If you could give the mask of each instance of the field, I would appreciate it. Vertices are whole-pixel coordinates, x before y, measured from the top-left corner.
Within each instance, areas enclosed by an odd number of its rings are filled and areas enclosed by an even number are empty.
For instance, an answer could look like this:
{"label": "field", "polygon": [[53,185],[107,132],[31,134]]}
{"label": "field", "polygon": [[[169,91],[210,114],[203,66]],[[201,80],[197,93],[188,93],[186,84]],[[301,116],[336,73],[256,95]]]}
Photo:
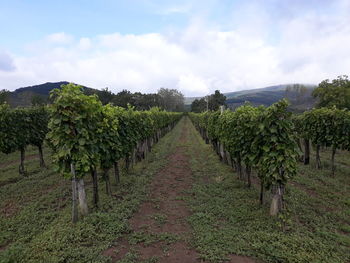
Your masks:
{"label": "field", "polygon": [[338,152],[335,157],[337,169],[334,177],[330,176],[330,151],[324,148],[321,153],[323,170],[316,170],[312,154],[310,166],[298,165],[298,174],[287,186],[285,197],[286,210],[277,217],[269,217],[269,202],[259,205],[259,183],[257,178],[253,178],[253,187],[249,189],[237,176],[231,167],[220,162],[212,147],[204,142],[188,118],[184,117],[173,130],[164,136],[144,161],[134,166],[128,173],[123,169],[119,186],[112,180],[112,197],[105,195],[104,182],[100,179],[100,207],[92,209],[92,181],[88,176],[86,184],[90,213],[75,225],[71,224],[71,182],[53,171],[48,148],[44,151],[48,168],[40,169],[36,148],[28,148],[26,164],[28,177],[18,176],[19,152],[8,155],[0,154],[0,262],[190,262],[331,262],[350,262],[350,152]]}

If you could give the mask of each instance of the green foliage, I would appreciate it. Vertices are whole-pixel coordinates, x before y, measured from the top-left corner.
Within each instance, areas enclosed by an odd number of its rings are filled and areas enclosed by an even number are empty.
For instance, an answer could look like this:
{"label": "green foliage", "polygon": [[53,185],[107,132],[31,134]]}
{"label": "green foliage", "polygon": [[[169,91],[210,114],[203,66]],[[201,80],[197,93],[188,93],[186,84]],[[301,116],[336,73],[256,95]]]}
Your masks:
{"label": "green foliage", "polygon": [[1,90],[0,91],[0,104],[6,103],[9,95],[10,93],[10,91],[3,89]]}
{"label": "green foliage", "polygon": [[148,110],[153,107],[161,106],[161,98],[159,94],[153,94],[155,93],[148,94],[144,94],[139,92],[131,93],[131,92],[127,90],[123,90],[118,93],[114,95],[111,101],[114,105],[126,108],[130,105],[134,107],[135,107],[136,110]]}
{"label": "green foliage", "polygon": [[181,113],[171,113],[155,109],[145,112],[135,111],[131,106],[126,109],[119,107],[115,107],[109,104],[102,106],[96,95],[86,96],[82,91],[82,87],[72,84],[68,84],[59,89],[54,90],[51,96],[55,98],[53,103],[50,107],[50,117],[49,127],[50,131],[47,136],[50,142],[50,145],[53,150],[53,160],[60,172],[70,177],[70,164],[73,163],[78,177],[84,176],[92,167],[97,167],[99,163],[102,168],[108,169],[112,167],[113,163],[122,158],[130,156],[137,144],[152,136],[156,132],[173,123],[181,117]]}
{"label": "green foliage", "polygon": [[47,102],[47,98],[46,100],[45,96],[39,95],[33,95],[31,99],[31,105],[34,106],[42,106],[46,104]]}
{"label": "green foliage", "polygon": [[45,139],[48,129],[49,113],[46,107],[42,106],[38,106],[40,107],[35,107],[29,108],[27,109],[29,116],[30,120],[29,137],[29,142],[31,145],[38,146],[42,145]]}
{"label": "green foliage", "polygon": [[210,95],[207,99],[208,99],[208,109],[212,111],[215,111],[219,109],[219,106],[226,105],[225,103],[226,99],[226,96],[221,93],[220,92],[219,90],[215,90],[214,94]]}
{"label": "green foliage", "polygon": [[13,121],[13,117],[10,110],[8,105],[6,104],[1,104],[0,107],[0,151],[4,153],[8,154],[16,150],[17,149],[16,140],[15,142],[16,131],[15,127],[8,124]]}
{"label": "green foliage", "polygon": [[[349,182],[348,177],[350,153],[346,152],[339,154],[344,164],[339,171],[339,177],[332,178],[324,171],[318,171],[310,166],[298,165],[298,175],[293,178],[294,184],[289,184],[284,198],[287,207],[288,213],[283,212],[278,218],[270,218],[267,205],[259,206],[255,198],[259,196],[258,185],[249,189],[245,187],[243,183],[235,178],[230,167],[217,161],[217,157],[210,147],[203,142],[197,133],[191,127],[190,137],[188,141],[188,151],[194,184],[190,191],[186,196],[186,200],[192,211],[188,221],[193,229],[193,245],[200,254],[201,259],[210,262],[229,262],[232,254],[247,256],[258,262],[327,262],[342,263],[350,261],[350,252],[348,248],[349,237],[348,232],[342,232],[344,228],[349,230],[347,222],[350,213],[349,206]],[[284,225],[283,230],[279,225],[282,221]],[[314,194],[309,194],[312,188]],[[328,156],[329,152],[323,153]]]}
{"label": "green foliage", "polygon": [[53,150],[52,160],[57,166],[57,170],[70,177],[70,164],[74,163],[77,177],[82,177],[89,171],[91,166],[97,166],[99,159],[98,136],[100,128],[98,124],[100,122],[102,113],[102,104],[98,100],[96,95],[89,96],[82,94],[81,87],[73,84],[62,85],[61,89],[52,90],[51,97],[54,96],[54,103],[49,107],[50,111],[49,132],[47,136],[50,142],[50,145]]}
{"label": "green foliage", "polygon": [[319,99],[318,106],[321,107],[331,107],[335,106],[340,109],[350,109],[350,81],[346,75],[340,76],[336,79],[334,79],[331,83],[328,79],[321,82],[317,88],[313,92],[313,96]]}
{"label": "green foliage", "polygon": [[206,102],[205,98],[200,98],[202,99],[195,99],[191,104],[191,112],[193,112],[198,113],[203,112],[207,110],[207,105],[208,107],[207,100]]}
{"label": "green foliage", "polygon": [[[89,215],[74,225],[70,222],[71,202],[71,193],[69,183],[52,171],[51,162],[48,162],[50,169],[40,170],[34,160],[28,160],[28,170],[32,175],[4,185],[4,177],[17,178],[17,168],[12,164],[17,156],[17,152],[4,157],[0,155],[2,161],[0,168],[0,195],[3,199],[0,203],[0,223],[1,227],[0,236],[0,262],[110,262],[110,259],[102,254],[103,251],[116,244],[116,240],[130,232],[130,228],[128,220],[137,210],[140,204],[146,197],[150,181],[153,175],[159,172],[168,162],[167,156],[176,149],[174,142],[178,142],[181,134],[178,127],[176,132],[170,133],[163,137],[162,141],[154,146],[146,161],[136,165],[131,173],[127,175],[122,171],[120,185],[112,185],[114,194],[123,198],[108,197],[102,190],[100,193],[101,205],[98,210],[92,210]],[[174,235],[165,235],[153,236],[154,240],[159,239],[165,242],[170,242],[176,238]],[[92,201],[92,187],[86,187],[87,195],[90,204]],[[86,177],[86,185],[91,185],[91,177]],[[28,147],[29,154],[35,154],[33,147]],[[3,164],[9,165],[3,168]]]}
{"label": "green foliage", "polygon": [[[254,185],[249,189],[233,176],[231,168],[219,162],[211,148],[202,141],[190,123],[182,121],[155,146],[145,162],[138,163],[129,175],[123,176],[120,185],[113,185],[113,190],[117,198],[108,196],[102,190],[100,196],[102,206],[74,225],[70,223],[70,199],[71,195],[69,184],[50,169],[40,170],[35,159],[28,161],[28,170],[33,176],[18,178],[15,163],[18,152],[6,155],[0,153],[0,197],[0,227],[0,262],[110,262],[111,259],[103,255],[103,251],[115,245],[117,251],[123,245],[119,240],[128,240],[134,242],[161,242],[170,243],[177,242],[179,236],[169,233],[150,235],[145,232],[131,232],[128,220],[138,209],[141,202],[146,201],[152,202],[147,190],[152,176],[167,167],[168,157],[180,147],[185,150],[192,176],[193,186],[176,200],[184,200],[191,210],[191,214],[187,219],[192,227],[191,233],[186,240],[200,255],[201,259],[212,262],[223,262],[233,254],[248,256],[264,262],[324,262],[341,263],[350,261],[349,240],[350,229],[348,222],[350,213],[349,180],[350,152],[345,151],[337,153],[339,176],[331,178],[326,171],[317,171],[310,166],[298,165],[298,174],[286,190],[285,202],[289,212],[277,218],[270,218],[267,205],[259,206],[255,199],[258,195],[258,191]],[[120,262],[142,262],[132,249]],[[87,177],[87,195],[90,204],[92,194],[91,179]],[[321,157],[329,164],[329,149],[321,150]],[[36,150],[33,146],[27,148],[28,153],[34,155]],[[285,226],[282,230],[279,226],[281,218]],[[162,214],[153,214],[160,219]]]}
{"label": "green foliage", "polygon": [[273,185],[282,184],[282,185],[286,184],[289,179],[296,175],[297,157],[298,156],[297,149],[293,132],[294,128],[290,113],[286,111],[288,103],[285,99],[267,108],[257,119],[258,126],[257,129],[256,137],[253,144],[257,158],[257,166],[259,173],[263,180],[265,187],[269,188]]}
{"label": "green foliage", "polygon": [[244,105],[240,107],[235,111],[226,110],[221,114],[218,112],[207,112],[199,114],[190,113],[190,116],[197,127],[204,129],[208,131],[209,138],[220,141],[234,158],[241,160],[248,166],[255,167],[265,184],[265,187],[270,188],[271,185],[280,184],[284,184],[292,177],[296,174],[296,162],[297,154],[295,140],[293,133],[293,123],[291,117],[291,113],[287,112],[288,103],[286,99],[274,104],[267,108],[261,107],[256,108],[250,105]]}
{"label": "green foliage", "polygon": [[257,120],[258,116],[262,113],[263,108],[256,108],[249,105],[244,105],[238,108],[237,108],[235,112],[231,112],[230,110],[226,110],[219,118],[219,122],[218,124],[219,130],[218,134],[221,142],[222,141],[227,149],[233,157],[241,159],[247,165],[252,166],[256,164],[257,160],[257,155],[256,148],[253,147],[253,142],[257,135]]}
{"label": "green foliage", "polygon": [[117,106],[124,107],[122,108],[127,108],[129,104],[132,105],[134,105],[134,100],[133,95],[130,91],[126,90],[123,90],[118,93],[117,93],[113,99],[113,104]]}
{"label": "green foliage", "polygon": [[298,117],[299,121],[299,127],[298,131],[301,137],[312,140],[312,144],[327,147],[332,147],[335,149],[350,149],[350,112],[347,110],[341,110],[334,107],[332,108],[326,108],[314,109],[310,111],[304,113]]}
{"label": "green foliage", "polygon": [[175,111],[179,112],[184,110],[184,95],[179,91],[175,89],[160,88],[157,93],[160,99],[160,104],[163,109],[169,111]]}
{"label": "green foliage", "polygon": [[7,154],[21,149],[25,149],[27,145],[31,144],[37,146],[42,144],[47,132],[48,114],[46,108],[42,107],[26,108],[20,108],[10,109],[7,104],[0,105],[0,151]]}
{"label": "green foliage", "polygon": [[199,113],[207,110],[214,111],[218,110],[220,106],[225,105],[226,105],[226,96],[223,94],[218,90],[216,90],[215,93],[200,99],[196,99],[192,102],[191,107],[191,112]]}
{"label": "green foliage", "polygon": [[115,162],[121,158],[122,154],[122,145],[120,140],[119,129],[119,122],[117,117],[120,110],[118,108],[114,107],[109,104],[102,107],[102,118],[98,124],[101,127],[98,131],[97,138],[98,142],[99,152],[101,167],[107,169],[112,167]]}
{"label": "green foliage", "polygon": [[[208,119],[208,134],[209,138],[213,140],[217,140],[219,137],[219,125],[218,120],[219,122],[220,112],[218,111],[216,111],[211,114],[210,115]],[[227,112],[226,110],[225,115]]]}

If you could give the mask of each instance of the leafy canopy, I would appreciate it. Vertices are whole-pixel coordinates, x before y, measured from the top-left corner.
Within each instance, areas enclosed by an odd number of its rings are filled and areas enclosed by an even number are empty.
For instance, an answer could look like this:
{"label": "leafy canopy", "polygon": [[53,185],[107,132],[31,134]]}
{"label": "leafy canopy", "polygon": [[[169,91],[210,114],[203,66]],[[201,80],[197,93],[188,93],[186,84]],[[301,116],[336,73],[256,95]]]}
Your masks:
{"label": "leafy canopy", "polygon": [[313,96],[319,99],[318,107],[331,107],[335,106],[340,109],[350,109],[350,81],[346,75],[344,75],[337,78],[331,81],[331,82],[327,79],[321,82],[318,86],[313,92]]}

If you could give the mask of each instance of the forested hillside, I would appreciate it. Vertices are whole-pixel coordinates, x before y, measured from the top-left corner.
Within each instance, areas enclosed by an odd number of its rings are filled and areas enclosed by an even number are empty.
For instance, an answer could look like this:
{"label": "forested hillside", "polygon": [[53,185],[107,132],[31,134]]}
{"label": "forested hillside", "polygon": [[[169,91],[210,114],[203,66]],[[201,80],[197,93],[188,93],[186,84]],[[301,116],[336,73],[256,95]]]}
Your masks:
{"label": "forested hillside", "polygon": [[[306,85],[292,84],[290,85],[281,85],[271,86],[263,88],[257,89],[245,90],[233,92],[223,93],[226,97],[226,104],[228,108],[234,109],[242,105],[246,102],[248,102],[255,106],[263,105],[265,106],[269,106],[278,101],[286,97],[291,103],[290,109],[296,112],[301,112],[310,109],[315,105],[316,101],[314,97],[312,96],[312,92],[316,86],[312,85]],[[202,97],[190,97],[185,99],[186,106],[190,104],[195,100]],[[301,86],[304,88],[301,92],[299,88]]]}

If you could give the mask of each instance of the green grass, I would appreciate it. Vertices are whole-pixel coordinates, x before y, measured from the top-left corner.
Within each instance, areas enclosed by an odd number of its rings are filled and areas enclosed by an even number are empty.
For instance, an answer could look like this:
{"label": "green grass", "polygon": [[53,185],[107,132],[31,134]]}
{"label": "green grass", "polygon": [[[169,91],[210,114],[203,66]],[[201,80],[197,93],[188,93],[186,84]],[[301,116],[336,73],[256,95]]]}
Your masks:
{"label": "green grass", "polygon": [[[149,182],[154,174],[167,164],[167,157],[173,150],[173,142],[179,139],[182,124],[180,123],[173,131],[164,136],[154,148],[146,160],[138,164],[127,174],[123,172],[120,185],[115,185],[111,177],[114,197],[110,197],[105,194],[104,182],[100,181],[100,207],[92,210],[92,184],[89,175],[86,179],[86,187],[90,211],[89,215],[81,219],[75,226],[71,222],[71,195],[70,182],[52,171],[52,166],[47,158],[48,169],[39,169],[38,158],[26,161],[27,177],[18,176],[18,153],[3,156],[0,169],[0,180],[3,184],[0,188],[1,201],[0,206],[0,224],[1,228],[0,235],[0,262],[110,262],[109,258],[102,255],[102,251],[113,245],[118,238],[130,232],[128,220],[138,208],[139,204],[147,197]],[[28,155],[35,154],[37,149],[30,147],[27,152]]]}
{"label": "green grass", "polygon": [[159,213],[157,213],[150,216],[150,218],[151,218],[159,225],[164,225],[167,221],[167,216],[163,214]]}
{"label": "green grass", "polygon": [[181,238],[175,234],[163,232],[161,233],[150,233],[142,231],[138,231],[131,234],[128,239],[129,240],[129,244],[134,245],[139,243],[143,243],[146,247],[147,246],[153,243],[159,242],[163,242],[168,245],[175,242]]}
{"label": "green grass", "polygon": [[[191,137],[188,143],[191,165],[196,182],[187,201],[193,212],[189,219],[194,232],[194,245],[200,253],[203,259],[214,262],[221,262],[228,258],[229,254],[235,254],[248,256],[267,262],[350,262],[350,242],[349,229],[350,219],[349,207],[350,188],[349,181],[350,162],[349,153],[344,153],[337,156],[337,161],[342,163],[337,170],[335,178],[330,178],[330,169],[316,170],[312,167],[313,163],[309,166],[299,165],[299,175],[294,179],[295,185],[288,185],[285,197],[286,209],[279,217],[270,217],[268,204],[261,207],[258,201],[259,196],[258,185],[249,190],[243,182],[239,181],[236,174],[226,165],[218,162],[218,158],[213,152],[210,146],[205,144],[198,133],[191,132]],[[309,190],[315,192],[315,194],[310,194]],[[322,158],[327,161],[324,153]]]}

